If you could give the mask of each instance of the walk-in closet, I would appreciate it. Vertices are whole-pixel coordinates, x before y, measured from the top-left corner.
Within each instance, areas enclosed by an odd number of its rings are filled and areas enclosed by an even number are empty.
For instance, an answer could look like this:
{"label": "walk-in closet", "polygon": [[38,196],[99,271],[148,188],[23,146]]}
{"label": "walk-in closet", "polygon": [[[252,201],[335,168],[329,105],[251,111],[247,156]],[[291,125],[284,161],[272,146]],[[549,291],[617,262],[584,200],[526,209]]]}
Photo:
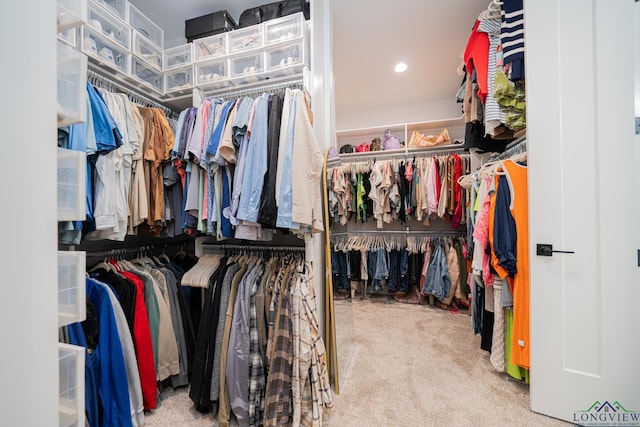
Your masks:
{"label": "walk-in closet", "polygon": [[372,2],[304,0],[294,1],[41,0],[11,3],[0,17],[0,39],[7,61],[0,71],[4,136],[4,233],[1,263],[5,285],[0,310],[3,351],[0,426],[287,426],[640,425],[640,347],[636,341],[640,294],[640,9],[639,1],[481,0]]}

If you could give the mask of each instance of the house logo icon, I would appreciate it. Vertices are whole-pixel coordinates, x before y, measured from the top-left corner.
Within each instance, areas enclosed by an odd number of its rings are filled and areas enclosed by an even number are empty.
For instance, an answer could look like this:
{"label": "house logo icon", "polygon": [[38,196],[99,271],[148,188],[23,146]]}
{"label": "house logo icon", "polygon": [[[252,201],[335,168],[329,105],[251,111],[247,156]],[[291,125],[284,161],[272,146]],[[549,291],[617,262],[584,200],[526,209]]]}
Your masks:
{"label": "house logo icon", "polygon": [[608,401],[601,402],[599,401],[594,402],[588,409],[574,412],[573,417],[573,421],[580,426],[640,426],[640,411],[628,410],[617,400],[612,403]]}

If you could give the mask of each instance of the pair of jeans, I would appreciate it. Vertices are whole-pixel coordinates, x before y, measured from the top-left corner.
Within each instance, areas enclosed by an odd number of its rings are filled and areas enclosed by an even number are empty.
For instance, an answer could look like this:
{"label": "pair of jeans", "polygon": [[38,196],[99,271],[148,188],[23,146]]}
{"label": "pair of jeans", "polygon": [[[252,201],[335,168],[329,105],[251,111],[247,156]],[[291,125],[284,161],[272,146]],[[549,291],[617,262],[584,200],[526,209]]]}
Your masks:
{"label": "pair of jeans", "polygon": [[360,274],[361,268],[361,256],[360,251],[353,250],[348,252],[348,261],[349,271],[348,276],[350,280],[361,280]]}
{"label": "pair of jeans", "polygon": [[369,290],[371,293],[374,289],[377,281],[376,279],[377,257],[378,253],[375,249],[367,252],[367,258],[369,282]]}
{"label": "pair of jeans", "polygon": [[433,259],[429,265],[427,272],[426,281],[423,289],[423,293],[433,295],[440,300],[444,299],[449,294],[451,283],[445,251],[442,243],[438,242],[435,249]]}
{"label": "pair of jeans", "polygon": [[332,267],[333,285],[334,291],[345,289],[349,289],[349,279],[347,273],[347,254],[343,252],[339,251],[331,250],[331,261]]}
{"label": "pair of jeans", "polygon": [[401,250],[392,250],[389,254],[389,292],[399,291],[406,292],[409,290],[409,254],[406,248]]}
{"label": "pair of jeans", "polygon": [[408,271],[409,285],[415,284],[419,284],[421,279],[422,269],[424,262],[424,253],[415,253],[410,255],[409,254],[408,267]]}
{"label": "pair of jeans", "polygon": [[400,274],[400,251],[396,250],[391,250],[389,253],[389,291],[394,292],[398,290],[398,281]]}
{"label": "pair of jeans", "polygon": [[386,250],[382,249],[376,249],[376,264],[374,278],[372,291],[375,290],[381,290],[383,286],[385,281],[389,278],[389,269]]}

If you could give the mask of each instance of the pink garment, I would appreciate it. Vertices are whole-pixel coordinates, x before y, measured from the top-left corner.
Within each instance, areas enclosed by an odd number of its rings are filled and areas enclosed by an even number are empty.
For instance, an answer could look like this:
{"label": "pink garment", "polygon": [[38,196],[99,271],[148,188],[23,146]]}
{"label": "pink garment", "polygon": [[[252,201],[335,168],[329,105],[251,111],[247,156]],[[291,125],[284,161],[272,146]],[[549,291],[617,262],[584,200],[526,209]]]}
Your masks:
{"label": "pink garment", "polygon": [[432,164],[429,170],[427,182],[428,190],[427,188],[428,195],[428,199],[427,203],[428,209],[428,215],[432,218],[436,218],[438,211],[438,196],[437,179],[438,169],[439,165],[435,157],[431,158]]}
{"label": "pink garment", "polygon": [[[208,203],[206,203],[206,196],[203,200],[201,212],[202,212],[201,217],[202,220],[207,221],[208,217]],[[209,195],[208,190],[209,180],[205,178],[203,181],[204,181],[204,185],[203,194],[205,195]]]}
{"label": "pink garment", "polygon": [[413,163],[409,162],[407,162],[405,169],[405,179],[408,181],[412,181],[413,177]]}
{"label": "pink garment", "polygon": [[[484,186],[485,192],[482,196],[482,205],[476,221],[476,224],[472,235],[477,242],[484,249],[489,248],[489,215],[490,203],[489,190],[491,186],[491,178],[486,178],[487,181]],[[486,287],[493,284],[494,278],[490,270],[490,256],[485,249],[482,253],[482,276]]]}
{"label": "pink garment", "polygon": [[199,109],[196,115],[196,120],[193,131],[187,145],[185,154],[188,153],[192,154],[194,164],[199,164],[203,152],[204,138],[206,132],[206,128],[208,116],[211,105],[209,100],[205,100]]}

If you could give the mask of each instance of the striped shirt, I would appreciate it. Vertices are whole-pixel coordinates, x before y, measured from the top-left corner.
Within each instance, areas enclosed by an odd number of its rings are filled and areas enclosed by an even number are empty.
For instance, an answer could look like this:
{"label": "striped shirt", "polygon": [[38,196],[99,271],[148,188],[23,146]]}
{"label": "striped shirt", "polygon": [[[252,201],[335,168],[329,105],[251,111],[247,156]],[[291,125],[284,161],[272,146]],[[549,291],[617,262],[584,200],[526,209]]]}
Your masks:
{"label": "striped shirt", "polygon": [[482,19],[478,27],[478,31],[487,32],[489,40],[488,59],[488,92],[485,100],[484,123],[486,133],[493,135],[493,130],[502,123],[503,125],[506,121],[506,112],[500,106],[496,100],[494,93],[496,70],[496,53],[500,41],[501,21],[498,19]]}
{"label": "striped shirt", "polygon": [[524,79],[524,29],[523,0],[503,0],[503,7],[502,5],[503,16],[501,28],[501,36],[502,48],[504,55],[504,62],[505,66],[511,63],[511,80],[520,80]]}

